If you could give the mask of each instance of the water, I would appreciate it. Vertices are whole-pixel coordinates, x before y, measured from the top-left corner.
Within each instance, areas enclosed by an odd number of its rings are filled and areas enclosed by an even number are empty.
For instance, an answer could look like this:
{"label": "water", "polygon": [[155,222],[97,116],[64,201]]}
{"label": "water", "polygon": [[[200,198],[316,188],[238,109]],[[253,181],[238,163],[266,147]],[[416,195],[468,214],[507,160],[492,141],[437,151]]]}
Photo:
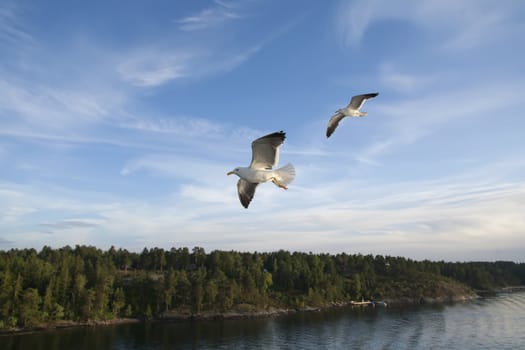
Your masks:
{"label": "water", "polygon": [[449,349],[525,349],[525,292],[508,294],[463,303],[434,307],[398,308],[368,308],[360,309],[342,308],[316,312],[299,313],[280,317],[240,320],[184,322],[156,322],[144,324],[131,324],[114,326],[70,329],[23,334],[0,336],[0,349],[54,350],[75,349],[135,349],[146,350],[169,349]]}

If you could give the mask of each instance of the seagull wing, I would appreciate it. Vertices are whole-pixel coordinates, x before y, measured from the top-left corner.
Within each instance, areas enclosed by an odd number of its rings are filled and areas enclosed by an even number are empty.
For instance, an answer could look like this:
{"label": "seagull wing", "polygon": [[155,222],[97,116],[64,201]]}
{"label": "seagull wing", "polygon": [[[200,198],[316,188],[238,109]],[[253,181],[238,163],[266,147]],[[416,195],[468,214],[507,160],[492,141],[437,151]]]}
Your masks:
{"label": "seagull wing", "polygon": [[237,184],[238,194],[241,204],[247,209],[249,205],[254,196],[256,188],[259,185],[256,183],[252,183],[242,179],[239,179]]}
{"label": "seagull wing", "polygon": [[284,142],[285,138],[285,133],[282,131],[269,134],[259,138],[252,142],[252,160],[250,166],[251,168],[262,169],[270,169],[274,166],[276,166],[279,160],[279,146]]}
{"label": "seagull wing", "polygon": [[364,94],[353,96],[348,106],[354,110],[358,110],[363,106],[366,101],[367,100],[375,97],[378,96],[378,93],[366,93],[368,94]]}
{"label": "seagull wing", "polygon": [[339,123],[345,116],[342,112],[336,112],[330,119],[327,127],[326,134],[327,138],[334,132],[337,127]]}

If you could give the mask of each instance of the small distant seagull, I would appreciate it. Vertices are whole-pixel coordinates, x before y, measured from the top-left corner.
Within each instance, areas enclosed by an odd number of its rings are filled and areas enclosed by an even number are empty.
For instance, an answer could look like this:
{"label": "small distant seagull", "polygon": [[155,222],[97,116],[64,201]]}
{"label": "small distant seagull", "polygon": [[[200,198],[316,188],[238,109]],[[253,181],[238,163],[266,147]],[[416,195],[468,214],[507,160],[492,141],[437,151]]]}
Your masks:
{"label": "small distant seagull", "polygon": [[288,184],[294,180],[295,176],[295,170],[292,164],[288,164],[278,169],[272,170],[277,164],[279,160],[279,148],[283,143],[285,139],[285,132],[279,131],[260,137],[252,142],[252,159],[249,167],[238,167],[226,174],[229,175],[236,174],[239,178],[237,185],[238,193],[241,204],[247,209],[255,193],[256,187],[261,183],[271,181],[279,187],[286,190]]}
{"label": "small distant seagull", "polygon": [[338,109],[329,121],[326,133],[327,139],[334,132],[338,125],[341,120],[346,117],[359,117],[366,116],[368,112],[361,112],[360,109],[364,104],[366,100],[373,98],[379,95],[379,93],[369,93],[365,94],[353,96],[349,104],[344,108]]}

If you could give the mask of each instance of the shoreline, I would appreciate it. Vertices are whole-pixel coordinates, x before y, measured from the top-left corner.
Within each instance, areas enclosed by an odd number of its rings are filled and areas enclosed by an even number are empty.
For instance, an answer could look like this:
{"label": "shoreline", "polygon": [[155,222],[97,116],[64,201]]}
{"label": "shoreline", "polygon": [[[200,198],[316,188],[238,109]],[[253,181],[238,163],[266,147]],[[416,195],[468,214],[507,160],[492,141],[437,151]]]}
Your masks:
{"label": "shoreline", "polygon": [[[0,330],[0,337],[4,335],[23,334],[29,334],[41,332],[74,328],[90,327],[111,326],[126,324],[153,322],[181,322],[225,320],[251,319],[260,318],[277,317],[295,313],[310,312],[320,312],[331,309],[348,307],[353,309],[358,308],[392,307],[397,308],[454,303],[466,302],[484,297],[476,293],[469,295],[458,295],[434,298],[426,297],[417,299],[408,297],[385,299],[384,301],[388,306],[361,305],[352,301],[335,301],[323,306],[307,306],[300,308],[288,308],[270,307],[263,309],[258,309],[247,311],[242,311],[235,308],[225,312],[220,312],[208,311],[197,313],[179,312],[171,310],[150,319],[138,318],[118,318],[107,320],[85,321],[60,321],[48,323],[33,327],[24,328],[6,329]],[[518,291],[524,291],[525,287],[519,287]],[[495,291],[496,294],[501,291]]]}
{"label": "shoreline", "polygon": [[22,328],[0,329],[0,337],[4,335],[17,334],[29,334],[39,332],[43,332],[48,331],[75,328],[89,327],[106,326],[137,323],[143,322],[143,320],[136,318],[116,318],[110,320],[76,321],[66,320],[51,322],[32,327]]}

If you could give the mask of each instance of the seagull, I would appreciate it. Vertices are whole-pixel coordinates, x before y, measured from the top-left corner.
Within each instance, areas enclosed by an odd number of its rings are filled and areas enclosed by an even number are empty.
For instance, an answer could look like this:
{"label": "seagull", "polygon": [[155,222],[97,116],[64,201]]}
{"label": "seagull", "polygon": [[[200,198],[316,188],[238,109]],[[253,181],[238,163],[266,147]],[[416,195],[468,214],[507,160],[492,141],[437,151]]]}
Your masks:
{"label": "seagull", "polygon": [[249,205],[254,196],[256,188],[260,183],[271,181],[279,187],[285,190],[287,189],[287,185],[293,181],[295,177],[295,170],[292,164],[288,164],[278,169],[272,170],[273,167],[277,165],[279,158],[279,148],[283,143],[285,139],[285,132],[279,131],[260,137],[252,142],[252,159],[249,167],[237,167],[226,174],[229,175],[235,174],[240,178],[237,184],[238,194],[240,201],[244,208],[248,208]]}
{"label": "seagull", "polygon": [[361,112],[360,109],[364,104],[366,100],[373,98],[379,95],[379,93],[369,93],[353,96],[349,104],[344,108],[338,109],[334,115],[329,120],[327,129],[326,133],[327,139],[334,132],[338,125],[341,120],[346,117],[362,117],[367,115],[367,112]]}

